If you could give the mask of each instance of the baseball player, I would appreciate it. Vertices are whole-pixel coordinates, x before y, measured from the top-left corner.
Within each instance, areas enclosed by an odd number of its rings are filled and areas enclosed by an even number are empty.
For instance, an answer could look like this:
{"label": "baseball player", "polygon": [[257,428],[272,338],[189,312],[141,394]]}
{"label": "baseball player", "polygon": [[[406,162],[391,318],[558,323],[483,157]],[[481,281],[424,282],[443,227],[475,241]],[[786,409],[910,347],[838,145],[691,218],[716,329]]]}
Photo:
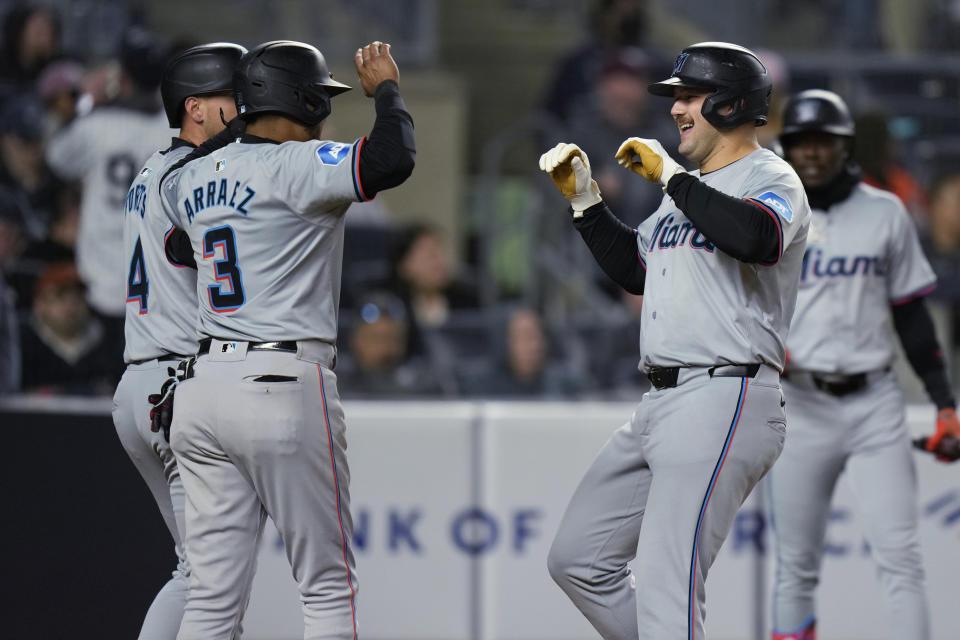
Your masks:
{"label": "baseball player", "polygon": [[231,142],[187,163],[161,182],[161,189],[170,220],[188,233],[198,267],[200,345],[194,374],[178,386],[170,436],[186,494],[186,549],[191,565],[190,591],[179,635],[180,639],[229,639],[235,634],[245,607],[265,515],[269,514],[279,530],[302,600],[306,638],[355,639],[357,578],[351,544],[352,530],[344,416],[333,371],[343,251],[344,216],[348,206],[404,182],[414,165],[413,124],[398,90],[398,71],[387,44],[373,43],[357,51],[354,62],[365,94],[375,99],[377,117],[370,135],[348,144],[319,139],[333,97],[351,88],[333,79],[319,50],[307,44],[280,40],[257,46],[241,59],[235,77],[237,107],[247,131]]}
{"label": "baseball player", "polygon": [[178,563],[172,577],[155,597],[141,629],[141,638],[175,639],[182,616],[188,588],[189,569],[182,544],[184,528],[184,494],[175,458],[164,435],[151,432],[147,396],[162,385],[168,365],[197,351],[196,266],[188,243],[183,251],[183,237],[166,218],[159,203],[158,181],[168,167],[223,128],[220,112],[231,118],[237,114],[232,89],[234,67],[246,49],[231,43],[214,43],[191,48],[171,60],[164,72],[161,89],[168,124],[180,132],[167,149],[152,154],[131,185],[124,202],[123,245],[127,259],[126,281],[125,360],[128,366],[117,388],[113,405],[113,419],[122,444],[147,484],[173,537]]}
{"label": "baseball player", "polygon": [[[736,45],[712,42],[689,46],[677,57],[672,76],[648,87],[652,94],[673,97],[671,114],[680,132],[679,152],[700,168],[688,174],[655,140],[628,138],[615,153],[622,165],[663,186],[666,194],[657,210],[635,230],[624,225],[608,210],[590,173],[589,160],[576,145],[561,143],[541,157],[540,164],[571,203],[574,223],[604,271],[627,291],[644,295],[640,337],[641,363],[653,385],[629,420],[606,443],[578,486],[562,519],[548,558],[550,574],[605,639],[702,639],[706,576],[742,502],[776,459],[784,442],[785,418],[779,375],[785,361],[785,338],[793,310],[810,212],[799,180],[787,163],[758,144],[754,127],[766,123],[771,87],[767,71],[751,51]],[[636,557],[637,574],[627,566]]]}
{"label": "baseball player", "polygon": [[858,168],[850,162],[855,126],[844,100],[832,92],[812,89],[793,96],[785,106],[783,131],[780,138],[786,157],[801,178],[813,211],[800,277],[799,292],[788,344],[790,359],[782,385],[790,408],[790,433],[781,457],[770,475],[770,504],[776,535],[777,568],[774,591],[773,639],[812,640],[816,635],[815,598],[832,495],[839,475],[846,470],[890,613],[891,636],[904,640],[923,640],[930,637],[918,527],[917,488],[902,395],[891,368],[894,353],[889,316],[909,360],[939,411],[936,432],[925,444],[932,452],[945,434],[960,435],[954,400],[931,319],[922,298],[935,287],[935,276],[923,254],[911,219],[896,195],[862,184]]}
{"label": "baseball player", "polygon": [[129,256],[123,247],[121,225],[116,217],[124,207],[131,182],[138,176],[137,170],[158,148],[165,148],[172,134],[155,95],[163,67],[165,50],[139,30],[133,30],[124,38],[121,50],[122,72],[117,80],[121,88],[116,99],[75,120],[52,139],[47,147],[46,160],[53,171],[64,180],[80,180],[83,188],[77,244],[77,266],[86,286],[89,305],[102,317],[118,328],[125,313],[124,292]]}

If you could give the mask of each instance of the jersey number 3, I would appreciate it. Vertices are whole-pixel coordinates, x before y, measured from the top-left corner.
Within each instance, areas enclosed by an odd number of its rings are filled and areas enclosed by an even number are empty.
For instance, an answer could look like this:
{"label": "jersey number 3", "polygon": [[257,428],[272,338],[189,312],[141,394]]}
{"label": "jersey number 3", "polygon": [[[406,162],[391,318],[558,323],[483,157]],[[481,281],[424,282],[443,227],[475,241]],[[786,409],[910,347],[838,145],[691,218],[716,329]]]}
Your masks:
{"label": "jersey number 3", "polygon": [[222,226],[209,229],[203,236],[204,259],[216,258],[218,245],[222,252],[222,257],[213,262],[215,279],[221,284],[208,285],[208,297],[211,308],[218,313],[234,311],[244,304],[245,298],[242,281],[242,274],[237,262],[238,259],[233,229],[229,226]]}
{"label": "jersey number 3", "polygon": [[127,286],[127,302],[139,302],[139,314],[142,315],[148,313],[148,304],[149,282],[147,276],[141,240],[138,236],[130,263]]}

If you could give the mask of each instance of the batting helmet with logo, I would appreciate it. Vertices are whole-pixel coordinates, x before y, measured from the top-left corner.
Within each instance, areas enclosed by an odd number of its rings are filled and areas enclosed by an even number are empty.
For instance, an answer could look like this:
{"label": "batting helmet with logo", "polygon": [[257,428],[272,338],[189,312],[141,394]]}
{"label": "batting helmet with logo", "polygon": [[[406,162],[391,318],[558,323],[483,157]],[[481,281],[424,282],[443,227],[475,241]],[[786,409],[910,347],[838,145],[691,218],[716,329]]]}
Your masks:
{"label": "batting helmet with logo", "polygon": [[247,51],[244,47],[233,43],[219,42],[192,47],[175,56],[167,65],[164,71],[161,84],[161,93],[165,111],[171,128],[180,128],[184,110],[184,100],[191,96],[198,96],[233,91],[233,74],[238,62]]}
{"label": "batting helmet with logo", "polygon": [[243,56],[238,65],[235,77],[236,102],[239,115],[245,119],[254,114],[267,113],[279,113],[307,126],[314,126],[327,117],[331,110],[330,99],[352,87],[334,80],[320,51],[311,45],[292,41],[273,41],[259,45]]}
{"label": "batting helmet with logo", "polygon": [[[716,128],[725,129],[732,128],[751,121],[757,126],[766,125],[769,108],[772,83],[766,68],[755,54],[742,46],[720,42],[703,42],[686,47],[677,58],[672,74],[668,79],[649,85],[649,91],[655,95],[672,97],[677,87],[710,91],[703,104],[701,112],[706,120]],[[723,106],[732,106],[732,112],[722,116],[719,109]]]}
{"label": "batting helmet with logo", "polygon": [[846,104],[840,96],[830,91],[818,89],[811,89],[799,93],[791,97],[784,107],[782,131],[780,135],[780,141],[783,146],[788,146],[788,139],[795,134],[807,132],[818,132],[853,138],[855,134],[854,121]]}

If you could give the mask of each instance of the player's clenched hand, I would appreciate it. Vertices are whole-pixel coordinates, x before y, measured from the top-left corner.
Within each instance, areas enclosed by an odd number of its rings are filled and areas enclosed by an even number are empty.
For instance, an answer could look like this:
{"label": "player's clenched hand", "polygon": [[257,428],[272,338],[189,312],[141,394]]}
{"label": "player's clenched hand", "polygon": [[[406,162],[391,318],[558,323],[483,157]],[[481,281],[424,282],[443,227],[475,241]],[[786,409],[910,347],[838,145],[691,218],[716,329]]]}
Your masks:
{"label": "player's clenched hand", "polygon": [[591,206],[601,202],[600,192],[596,182],[591,177],[590,165],[587,156],[577,145],[568,143],[560,143],[540,156],[539,168],[549,174],[555,185],[565,197],[569,200],[574,211],[574,217],[581,217],[583,211]]}
{"label": "player's clenched hand", "polygon": [[398,68],[390,53],[391,45],[376,41],[357,50],[354,60],[358,75],[364,92],[366,96],[372,97],[380,83],[387,80],[399,81],[399,73]]}
{"label": "player's clenched hand", "polygon": [[623,142],[615,155],[620,164],[650,181],[663,185],[664,189],[671,178],[678,173],[686,172],[682,166],[672,159],[662,146],[660,142],[654,139],[646,139],[631,137]]}

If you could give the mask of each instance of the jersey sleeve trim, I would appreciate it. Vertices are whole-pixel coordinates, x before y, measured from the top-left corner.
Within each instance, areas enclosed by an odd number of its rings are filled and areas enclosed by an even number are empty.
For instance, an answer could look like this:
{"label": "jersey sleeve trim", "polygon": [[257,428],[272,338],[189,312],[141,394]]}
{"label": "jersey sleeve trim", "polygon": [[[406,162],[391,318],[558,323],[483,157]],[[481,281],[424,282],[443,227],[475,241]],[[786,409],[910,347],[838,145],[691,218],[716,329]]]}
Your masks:
{"label": "jersey sleeve trim", "polygon": [[905,296],[890,300],[890,306],[900,306],[918,299],[924,297],[936,289],[937,284],[935,281]]}
{"label": "jersey sleeve trim", "polygon": [[[641,265],[646,272],[647,268],[645,259],[643,255],[644,252],[640,249],[640,244],[638,241],[637,246],[637,256]],[[636,235],[639,240],[640,235],[639,228],[634,230],[635,237]]]}
{"label": "jersey sleeve trim", "polygon": [[746,201],[758,207],[772,217],[776,225],[778,232],[778,242],[777,257],[772,260],[764,260],[757,263],[763,266],[773,266],[777,264],[782,256],[783,252],[783,232],[782,223],[778,215],[763,203],[758,200],[751,198],[747,198]]}
{"label": "jersey sleeve trim", "polygon": [[360,153],[363,145],[366,140],[366,136],[362,136],[354,145],[354,152],[352,166],[353,183],[357,197],[361,203],[373,199],[366,196],[361,183],[359,168],[359,163]]}

